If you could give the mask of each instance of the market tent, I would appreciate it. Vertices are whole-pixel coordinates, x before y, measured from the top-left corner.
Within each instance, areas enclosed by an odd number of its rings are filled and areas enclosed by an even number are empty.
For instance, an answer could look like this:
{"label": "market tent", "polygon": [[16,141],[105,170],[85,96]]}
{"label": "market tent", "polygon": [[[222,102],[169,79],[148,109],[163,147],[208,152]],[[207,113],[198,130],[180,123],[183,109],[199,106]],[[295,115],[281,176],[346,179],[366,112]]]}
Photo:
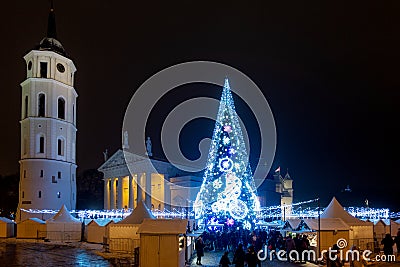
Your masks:
{"label": "market tent", "polygon": [[[320,228],[318,223],[318,219],[303,219],[304,222],[307,227],[303,227],[310,229],[311,232],[314,232],[313,239],[316,241],[310,244],[317,247],[318,237],[317,233],[319,228],[320,230],[320,250],[327,250],[335,244],[340,239],[349,240],[350,228],[342,219],[338,218],[320,218]],[[349,246],[342,248],[346,250],[350,247]]]}
{"label": "market tent", "polygon": [[352,245],[355,245],[361,249],[371,249],[372,251],[374,241],[373,236],[373,223],[371,222],[363,221],[353,216],[345,210],[341,204],[337,201],[334,196],[331,201],[320,217],[324,219],[327,218],[339,218],[343,220],[350,228],[350,233],[348,243]]}
{"label": "market tent", "polygon": [[46,238],[50,240],[65,241],[81,241],[82,223],[78,219],[73,217],[69,212],[64,204],[59,211],[51,218],[46,221],[47,229],[47,234]]}
{"label": "market tent", "polygon": [[21,238],[32,239],[30,238],[36,239],[45,238],[46,236],[46,222],[37,218],[30,218],[25,220],[18,223],[17,226],[17,238]]}
{"label": "market tent", "polygon": [[[350,229],[349,225],[346,224],[342,219],[338,218],[321,218],[320,221],[320,230],[323,231],[332,231],[330,230],[337,231],[349,231]],[[316,231],[319,229],[318,226],[318,219],[314,218],[316,219],[304,219],[304,221],[308,227],[312,230]]]}
{"label": "market tent", "polygon": [[14,232],[15,222],[9,219],[4,217],[0,217],[0,238],[5,238],[12,237],[14,236]]}
{"label": "market tent", "polygon": [[118,224],[141,224],[145,218],[154,219],[156,219],[154,215],[151,212],[146,206],[143,201],[140,201],[137,206],[132,212],[132,213],[122,220],[117,223]]}
{"label": "market tent", "polygon": [[99,224],[96,220],[92,220],[86,227],[87,235],[87,240],[85,241],[92,243],[103,243],[103,238],[105,237],[106,233],[106,226],[103,226]]}
{"label": "market tent", "polygon": [[284,224],[282,228],[282,230],[287,231],[293,231],[298,228],[302,220],[297,218],[293,218],[291,219],[287,219]]}
{"label": "market tent", "polygon": [[109,246],[109,250],[112,251],[131,252],[140,245],[140,237],[137,231],[141,223],[146,219],[156,219],[151,212],[146,206],[142,200],[137,206],[132,212],[132,213],[122,220],[117,223],[108,225],[106,232],[107,239],[106,241]]}

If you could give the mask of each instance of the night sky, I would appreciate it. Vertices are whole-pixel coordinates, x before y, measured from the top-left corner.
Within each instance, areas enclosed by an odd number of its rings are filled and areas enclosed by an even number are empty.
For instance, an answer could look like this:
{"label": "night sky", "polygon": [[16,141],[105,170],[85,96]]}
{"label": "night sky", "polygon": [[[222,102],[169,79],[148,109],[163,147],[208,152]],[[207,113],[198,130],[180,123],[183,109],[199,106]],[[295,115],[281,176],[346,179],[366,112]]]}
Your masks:
{"label": "night sky", "polygon": [[[277,151],[273,168],[288,169],[294,181],[295,202],[321,196],[323,206],[334,195],[345,200],[344,205],[362,205],[367,197],[372,207],[388,207],[400,211],[399,182],[399,123],[400,1],[364,1],[360,2],[290,1],[226,2],[186,1],[179,3],[168,1],[79,1],[55,1],[58,38],[77,67],[75,87],[79,95],[77,111],[77,156],[78,172],[99,167],[103,161],[103,152],[107,147],[111,154],[121,147],[121,128],[125,110],[136,88],[152,75],[166,67],[187,61],[206,60],[224,63],[241,70],[253,80],[263,92],[274,114],[278,138]],[[45,37],[49,7],[49,0],[20,0],[3,3],[0,19],[1,47],[0,95],[2,120],[0,135],[0,175],[17,173],[20,150],[20,120],[21,90],[19,85],[25,78],[25,64],[22,57]],[[202,95],[220,98],[221,88],[201,84],[178,88],[158,105],[145,134],[152,137],[155,154],[160,157],[159,124],[173,107],[188,98]],[[187,126],[181,136],[188,157],[195,157],[199,140],[212,134],[213,122],[200,120]],[[238,100],[238,114],[250,118],[247,107]],[[341,191],[348,183],[353,191],[345,196]],[[254,162],[258,157],[256,148],[250,159]],[[257,145],[258,136],[250,137],[252,144]],[[249,118],[249,128],[254,126]]]}

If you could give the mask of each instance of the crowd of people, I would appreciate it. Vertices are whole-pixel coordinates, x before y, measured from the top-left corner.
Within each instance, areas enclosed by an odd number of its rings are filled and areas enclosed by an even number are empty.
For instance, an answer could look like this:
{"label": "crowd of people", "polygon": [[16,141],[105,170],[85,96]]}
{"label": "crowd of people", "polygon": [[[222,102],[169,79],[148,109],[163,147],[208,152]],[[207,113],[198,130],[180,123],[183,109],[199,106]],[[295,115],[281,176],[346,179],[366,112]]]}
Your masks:
{"label": "crowd of people", "polygon": [[[297,236],[293,238],[289,235],[285,237],[278,231],[272,230],[259,230],[251,231],[240,228],[236,230],[220,231],[203,232],[196,242],[197,260],[197,265],[202,265],[201,259],[204,255],[204,251],[225,251],[220,260],[220,266],[224,267],[233,264],[238,267],[242,267],[245,263],[250,267],[262,266],[257,254],[262,249],[264,254],[269,252],[267,251],[273,251],[283,250],[287,253],[293,250],[297,250],[301,254],[302,251],[309,248],[310,244],[307,236],[295,235]],[[229,258],[229,252],[233,252],[233,257],[232,262]],[[276,257],[276,253],[273,253],[274,257]],[[267,250],[265,253],[264,251],[267,246]]]}
{"label": "crowd of people", "polygon": [[[280,231],[270,230],[257,230],[253,231],[245,230],[240,228],[235,230],[231,229],[227,231],[205,231],[197,240],[195,244],[197,255],[197,264],[202,266],[201,259],[204,255],[204,251],[224,251],[219,263],[220,267],[226,267],[232,264],[237,267],[243,267],[246,263],[248,267],[254,267],[261,266],[261,262],[257,255],[260,250],[267,254],[267,258],[276,258],[276,252],[282,250],[286,252],[286,257],[288,261],[295,261],[288,256],[294,249],[298,255],[302,255],[302,251],[310,249],[310,243],[307,235],[296,234],[293,238],[291,235],[283,236]],[[389,233],[381,242],[383,246],[383,251],[385,255],[393,255],[393,247],[396,243],[397,248],[400,248],[400,229],[394,240]],[[328,267],[339,267],[343,264],[338,260],[332,261],[327,256],[326,261]],[[229,257],[229,252],[234,252],[232,262]],[[332,248],[340,251],[335,243]],[[306,261],[302,259],[296,259],[302,262]],[[274,253],[269,254],[272,250]],[[264,251],[266,247],[268,251]]]}

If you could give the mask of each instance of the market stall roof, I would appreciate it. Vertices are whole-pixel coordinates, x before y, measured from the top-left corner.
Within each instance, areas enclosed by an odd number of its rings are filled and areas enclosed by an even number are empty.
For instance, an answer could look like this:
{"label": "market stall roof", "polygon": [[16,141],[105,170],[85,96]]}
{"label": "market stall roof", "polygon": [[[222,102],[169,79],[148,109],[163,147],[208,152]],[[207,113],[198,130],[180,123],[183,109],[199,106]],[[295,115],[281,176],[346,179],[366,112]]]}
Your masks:
{"label": "market stall roof", "polygon": [[25,221],[29,221],[27,220],[32,221],[39,223],[40,224],[45,224],[45,221],[42,220],[38,218],[32,217],[33,218],[29,218],[23,221],[24,222]]}
{"label": "market stall roof", "polygon": [[[343,230],[349,230],[350,228],[342,219],[338,218],[321,218],[320,221],[320,230],[324,231],[328,231],[333,230],[333,231],[338,230],[336,231]],[[304,219],[305,224],[307,225],[310,230],[317,231],[318,229],[318,219]]]}
{"label": "market stall roof", "polygon": [[122,220],[117,223],[118,224],[140,224],[142,223],[144,219],[156,219],[154,215],[151,212],[146,206],[143,201],[140,201],[137,206],[132,212],[132,213]]}
{"label": "market stall roof", "polygon": [[302,220],[298,218],[291,218],[293,219],[288,219],[285,221],[283,226],[282,227],[283,230],[295,230],[300,224]]}
{"label": "market stall roof", "polygon": [[0,221],[6,223],[13,223],[14,225],[15,222],[5,217],[0,217]]}
{"label": "market stall roof", "polygon": [[335,197],[333,197],[331,201],[327,207],[324,211],[320,216],[320,217],[325,219],[332,218],[339,218],[343,220],[346,224],[350,226],[359,225],[374,225],[372,224],[374,223],[370,222],[363,221],[353,216],[345,210],[341,204],[339,203]]}
{"label": "market stall roof", "polygon": [[80,223],[80,220],[72,216],[68,210],[65,205],[62,205],[61,209],[52,217],[47,220],[46,223],[50,222],[55,223],[60,223],[71,222]]}

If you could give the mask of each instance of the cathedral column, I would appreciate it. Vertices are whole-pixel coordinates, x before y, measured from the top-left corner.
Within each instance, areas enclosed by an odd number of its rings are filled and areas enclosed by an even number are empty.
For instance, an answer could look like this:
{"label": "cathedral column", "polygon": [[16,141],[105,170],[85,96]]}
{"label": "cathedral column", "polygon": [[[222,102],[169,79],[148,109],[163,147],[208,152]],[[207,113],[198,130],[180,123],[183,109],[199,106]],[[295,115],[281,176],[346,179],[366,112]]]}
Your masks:
{"label": "cathedral column", "polygon": [[164,196],[163,203],[164,209],[171,210],[171,187],[170,189],[171,183],[170,185],[168,174],[164,174],[164,181],[163,179],[164,185]]}
{"label": "cathedral column", "polygon": [[123,177],[118,177],[118,185],[117,190],[118,188],[118,193],[117,208],[120,209],[124,208],[123,205]]}
{"label": "cathedral column", "polygon": [[137,176],[137,203],[135,204],[138,204],[143,200],[142,193],[143,195],[142,190],[143,183],[142,180],[143,174],[141,173],[136,174]]}
{"label": "cathedral column", "polygon": [[111,188],[110,201],[110,209],[113,210],[111,209],[116,209],[115,194],[116,194],[115,185],[115,178],[111,178],[110,180],[111,184]]}
{"label": "cathedral column", "polygon": [[147,208],[151,209],[151,188],[152,190],[151,181],[151,172],[146,172],[145,175],[145,203],[147,207]]}
{"label": "cathedral column", "polygon": [[104,208],[105,210],[109,210],[110,208],[110,190],[109,183],[111,182],[109,178],[105,178],[104,181]]}
{"label": "cathedral column", "polygon": [[128,181],[129,184],[128,188],[129,192],[129,204],[128,208],[134,209],[134,180],[132,176],[133,175],[130,175],[128,176],[129,182]]}

